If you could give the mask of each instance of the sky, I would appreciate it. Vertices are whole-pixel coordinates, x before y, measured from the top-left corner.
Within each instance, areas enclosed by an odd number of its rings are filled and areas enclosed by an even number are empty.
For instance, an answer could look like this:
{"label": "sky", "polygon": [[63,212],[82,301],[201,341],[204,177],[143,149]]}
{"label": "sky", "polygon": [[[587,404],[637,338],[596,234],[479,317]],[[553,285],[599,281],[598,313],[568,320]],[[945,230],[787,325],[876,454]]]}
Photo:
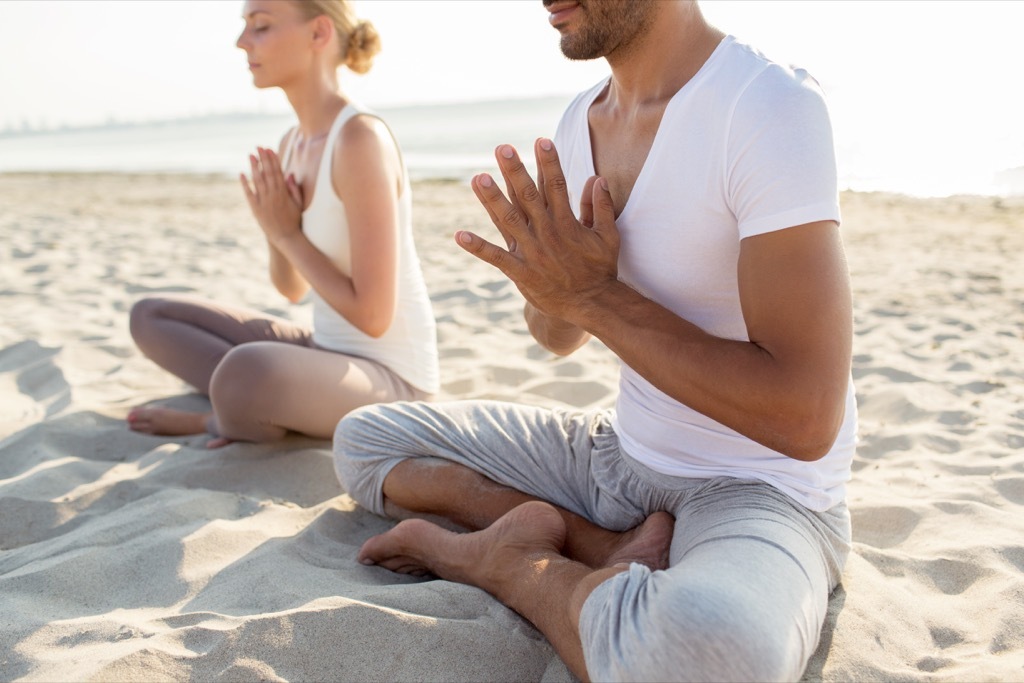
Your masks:
{"label": "sky", "polygon": [[[877,149],[898,147],[922,173],[935,164],[982,163],[1001,168],[1024,167],[1024,88],[1024,58],[1019,35],[1024,23],[1024,0],[702,0],[704,15],[722,30],[756,46],[774,60],[806,67],[824,86],[840,144],[858,136],[873,143],[850,148]],[[287,103],[279,90],[259,91],[251,86],[244,53],[233,45],[242,26],[240,0],[1,0],[0,5],[0,130],[146,121],[227,112],[287,113]],[[603,61],[571,62],[562,57],[540,0],[355,0],[356,12],[376,23],[385,48],[366,77],[342,71],[342,87],[372,107],[574,93],[591,85],[607,73]]]}

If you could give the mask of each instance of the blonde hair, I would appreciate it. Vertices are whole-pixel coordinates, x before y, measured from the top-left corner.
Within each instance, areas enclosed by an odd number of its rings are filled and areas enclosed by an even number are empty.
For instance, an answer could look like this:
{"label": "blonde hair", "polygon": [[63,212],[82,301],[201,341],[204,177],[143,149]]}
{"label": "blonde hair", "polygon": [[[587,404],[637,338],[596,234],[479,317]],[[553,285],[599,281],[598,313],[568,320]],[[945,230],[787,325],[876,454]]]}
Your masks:
{"label": "blonde hair", "polygon": [[373,58],[381,49],[381,41],[378,32],[370,21],[357,18],[349,0],[292,0],[308,21],[322,15],[329,17],[339,38],[340,50],[338,57],[338,65],[347,67],[354,72],[361,74],[368,72],[372,66]]}

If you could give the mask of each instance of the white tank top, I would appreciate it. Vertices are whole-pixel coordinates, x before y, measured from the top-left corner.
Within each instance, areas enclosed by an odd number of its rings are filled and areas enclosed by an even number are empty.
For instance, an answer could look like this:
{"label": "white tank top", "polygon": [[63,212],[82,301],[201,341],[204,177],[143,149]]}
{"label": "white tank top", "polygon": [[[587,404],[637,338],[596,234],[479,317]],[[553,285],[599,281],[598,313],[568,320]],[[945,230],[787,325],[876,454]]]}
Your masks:
{"label": "white tank top", "polygon": [[[313,306],[313,341],[324,348],[373,360],[383,365],[414,387],[428,393],[437,393],[440,387],[435,320],[414,242],[412,231],[411,191],[407,174],[403,166],[403,187],[398,206],[397,273],[397,304],[392,324],[382,336],[375,338],[362,332],[337,312],[314,290],[309,291]],[[335,192],[331,176],[333,152],[341,129],[350,118],[358,114],[376,115],[350,103],[345,106],[335,119],[327,137],[317,175],[312,202],[302,215],[302,230],[313,245],[328,257],[341,272],[350,276],[352,255],[348,222],[344,204]],[[284,155],[283,166],[287,168],[295,138],[293,131]]]}
{"label": "white tank top", "polygon": [[[739,297],[737,262],[742,238],[815,221],[840,219],[832,131],[823,96],[816,82],[804,72],[777,65],[730,36],[723,40],[704,66],[668,103],[647,159],[616,222],[620,233],[619,278],[636,290],[711,334],[726,339],[749,341]],[[663,393],[628,365],[622,363],[614,426],[625,454],[664,474],[693,478],[734,477],[767,481],[811,510],[826,510],[843,499],[856,443],[857,415],[853,383],[848,385],[844,423],[830,452],[817,462],[800,462],[759,444]],[[586,179],[595,173],[588,121],[589,107],[607,85],[606,80],[578,97],[563,115],[555,139],[574,210]]]}

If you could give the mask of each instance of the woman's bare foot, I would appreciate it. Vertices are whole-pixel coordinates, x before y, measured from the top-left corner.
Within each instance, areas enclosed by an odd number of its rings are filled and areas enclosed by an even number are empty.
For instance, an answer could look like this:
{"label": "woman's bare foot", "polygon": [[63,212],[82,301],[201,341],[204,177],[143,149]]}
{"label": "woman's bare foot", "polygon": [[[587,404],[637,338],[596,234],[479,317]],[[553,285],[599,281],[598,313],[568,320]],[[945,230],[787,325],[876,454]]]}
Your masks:
{"label": "woman's bare foot", "polygon": [[134,431],[149,434],[167,436],[179,436],[206,433],[207,429],[207,422],[212,413],[197,413],[162,407],[141,407],[131,410],[127,417],[128,427]]}

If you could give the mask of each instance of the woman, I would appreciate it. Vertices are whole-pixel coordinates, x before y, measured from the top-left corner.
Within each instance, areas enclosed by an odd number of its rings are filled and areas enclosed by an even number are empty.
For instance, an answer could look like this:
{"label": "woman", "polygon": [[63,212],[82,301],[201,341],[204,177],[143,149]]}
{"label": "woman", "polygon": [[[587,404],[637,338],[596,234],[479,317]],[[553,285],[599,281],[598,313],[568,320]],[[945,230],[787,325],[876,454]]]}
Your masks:
{"label": "woman", "polygon": [[256,312],[189,297],[148,298],[138,302],[131,311],[131,332],[140,349],[153,361],[210,396],[212,412],[196,413],[161,407],[137,407],[127,418],[133,431],[165,435],[211,433],[210,448],[237,440],[262,442],[278,439],[293,431],[328,440],[341,417],[358,406],[377,402],[427,399],[439,389],[435,325],[412,236],[410,187],[398,147],[385,123],[351,103],[339,88],[337,69],[343,65],[360,74],[367,71],[381,43],[371,23],[356,19],[347,0],[248,0],[243,9],[245,27],[236,44],[246,52],[256,88],[281,87],[294,110],[299,124],[284,136],[278,153],[261,147],[250,157],[251,177],[241,174],[242,189],[268,244],[270,278],[277,289],[293,303],[310,294],[313,305],[313,330]]}

